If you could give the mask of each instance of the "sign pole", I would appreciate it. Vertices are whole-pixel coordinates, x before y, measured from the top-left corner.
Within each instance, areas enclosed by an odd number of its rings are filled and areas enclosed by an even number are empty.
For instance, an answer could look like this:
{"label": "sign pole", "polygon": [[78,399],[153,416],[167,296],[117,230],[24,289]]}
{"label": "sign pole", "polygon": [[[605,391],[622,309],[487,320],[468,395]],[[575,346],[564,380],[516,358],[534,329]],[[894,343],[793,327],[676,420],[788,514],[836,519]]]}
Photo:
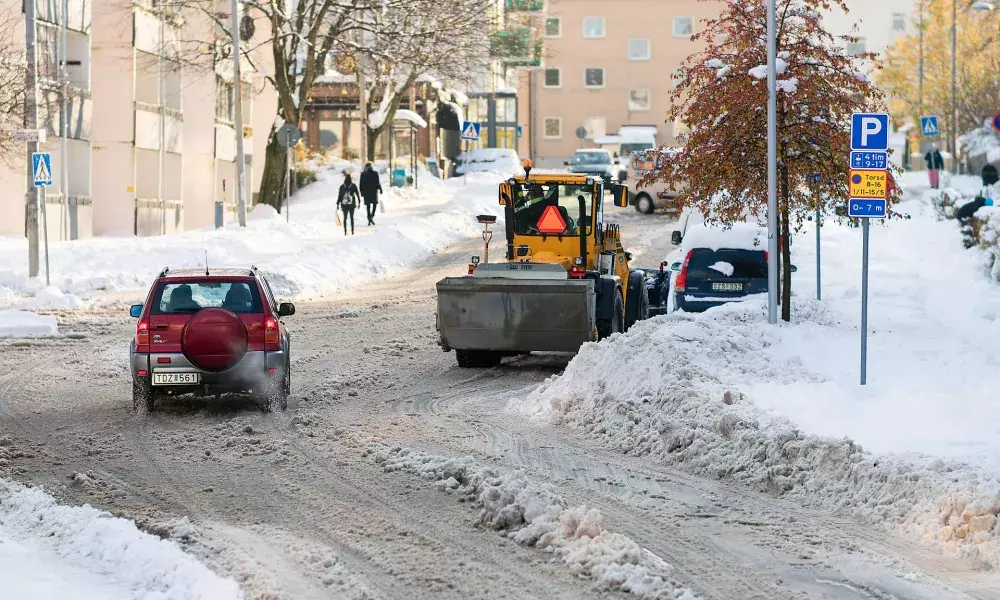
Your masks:
{"label": "sign pole", "polygon": [[290,215],[289,217],[290,209],[291,185],[292,172],[293,173],[290,148],[286,147],[286,200],[285,205],[286,219],[286,223],[290,223]]}
{"label": "sign pole", "polygon": [[[37,60],[35,2],[24,2],[25,20],[25,39],[27,58],[25,107],[24,124],[26,129],[37,130]],[[27,145],[27,190],[25,198],[26,234],[28,245],[28,277],[37,277],[39,269],[38,191],[34,184],[33,154],[39,150],[37,141],[29,139]]]}
{"label": "sign pole", "polygon": [[776,120],[777,109],[776,104],[776,22],[775,8],[776,0],[767,0],[767,16],[766,20],[767,38],[767,85],[768,93],[767,116],[767,176],[768,204],[767,217],[768,239],[768,323],[777,324],[778,252],[777,202],[777,159],[776,155],[777,143]]}
{"label": "sign pole", "polygon": [[820,229],[821,225],[821,212],[818,206],[817,208],[816,213],[816,293],[817,301],[821,300],[821,233]]}
{"label": "sign pole", "polygon": [[44,252],[45,264],[46,286],[50,286],[50,275],[49,258],[47,221],[46,200],[46,187],[42,187],[38,188],[40,199],[43,224],[43,232]]}
{"label": "sign pole", "polygon": [[464,144],[465,151],[464,149],[465,156],[464,165],[465,167],[463,175],[463,186],[467,186],[467,178],[469,170],[470,165],[469,148],[469,141],[465,139]]}
{"label": "sign pole", "polygon": [[862,284],[861,339],[861,351],[860,382],[861,386],[866,385],[867,373],[867,337],[868,329],[867,325],[868,293],[869,235],[869,219],[865,218],[862,223],[863,231]]}

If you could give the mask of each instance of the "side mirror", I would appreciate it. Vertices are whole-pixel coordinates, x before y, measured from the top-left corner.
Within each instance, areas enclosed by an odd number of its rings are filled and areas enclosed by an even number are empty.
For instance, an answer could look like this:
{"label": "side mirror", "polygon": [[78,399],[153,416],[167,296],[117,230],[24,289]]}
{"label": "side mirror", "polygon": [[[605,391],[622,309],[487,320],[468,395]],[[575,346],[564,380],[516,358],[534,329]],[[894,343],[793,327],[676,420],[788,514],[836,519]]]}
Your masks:
{"label": "side mirror", "polygon": [[675,272],[679,272],[681,269],[682,264],[679,262],[673,262],[671,266],[671,270]]}
{"label": "side mirror", "polygon": [[504,206],[511,204],[512,187],[509,182],[504,182],[499,185],[499,205]]}
{"label": "side mirror", "polygon": [[612,187],[612,191],[615,206],[620,207],[628,207],[628,190],[627,186],[619,184],[614,184]]}
{"label": "side mirror", "polygon": [[570,162],[568,161],[564,161],[563,164],[565,166],[570,166]]}
{"label": "side mirror", "polygon": [[633,257],[632,253],[627,251],[625,253],[625,257],[627,261],[631,262]]}
{"label": "side mirror", "polygon": [[139,304],[135,305],[131,305],[129,313],[131,318],[137,318],[141,317],[143,310],[143,305]]}
{"label": "side mirror", "polygon": [[294,304],[288,302],[284,302],[279,304],[277,313],[278,317],[290,316],[295,314],[295,308]]}
{"label": "side mirror", "polygon": [[790,271],[793,273],[797,272],[797,270],[798,270],[796,265],[791,265]]}
{"label": "side mirror", "polygon": [[676,246],[679,246],[682,242],[682,233],[676,230],[671,233],[671,243]]}

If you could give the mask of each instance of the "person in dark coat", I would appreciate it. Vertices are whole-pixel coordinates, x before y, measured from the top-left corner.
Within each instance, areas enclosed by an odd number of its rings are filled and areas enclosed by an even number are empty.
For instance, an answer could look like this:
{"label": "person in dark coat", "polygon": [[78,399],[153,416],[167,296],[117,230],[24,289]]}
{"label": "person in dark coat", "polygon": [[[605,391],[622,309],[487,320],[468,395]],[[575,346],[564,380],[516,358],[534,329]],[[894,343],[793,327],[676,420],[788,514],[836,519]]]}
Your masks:
{"label": "person in dark coat", "polygon": [[375,172],[371,163],[367,163],[365,168],[360,177],[360,193],[366,207],[366,212],[369,226],[374,225],[374,218],[378,201],[378,194],[384,193],[381,187],[379,177],[377,172]]}
{"label": "person in dark coat", "polygon": [[935,189],[938,189],[940,184],[940,172],[944,167],[943,157],[935,144],[931,150],[926,153],[924,158],[927,164],[930,186]]}
{"label": "person in dark coat", "polygon": [[350,221],[351,235],[354,235],[354,210],[360,202],[360,196],[358,188],[353,182],[349,173],[345,173],[345,179],[339,190],[337,205],[342,211],[344,216],[343,222],[345,237],[347,234],[348,218]]}

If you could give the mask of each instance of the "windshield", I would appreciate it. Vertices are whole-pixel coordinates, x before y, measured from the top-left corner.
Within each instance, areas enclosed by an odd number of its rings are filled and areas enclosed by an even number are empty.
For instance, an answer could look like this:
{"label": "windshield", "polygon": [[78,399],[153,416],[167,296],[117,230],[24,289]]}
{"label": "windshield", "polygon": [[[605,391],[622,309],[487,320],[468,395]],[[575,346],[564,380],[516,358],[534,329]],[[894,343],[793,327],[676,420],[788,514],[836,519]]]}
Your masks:
{"label": "windshield", "polygon": [[766,279],[768,275],[765,254],[763,250],[728,249],[724,248],[716,250],[705,248],[698,248],[693,250],[689,263],[687,276],[692,279]]}
{"label": "windshield", "polygon": [[[591,228],[594,185],[548,184],[538,184],[532,183],[514,187],[515,201],[515,233],[519,235],[578,235],[577,222],[580,216],[579,197],[583,196],[585,200],[586,221],[584,235],[590,235]],[[564,223],[565,227],[561,233],[557,231]],[[554,207],[553,210],[545,211],[549,207]]]}
{"label": "windshield", "polygon": [[205,281],[190,281],[159,284],[151,309],[151,314],[167,315],[172,314],[190,314],[202,309],[213,307],[223,308],[234,313],[263,313],[262,306],[256,285],[249,281],[231,281],[207,280]]}
{"label": "windshield", "polygon": [[609,154],[602,152],[577,152],[572,156],[571,165],[596,164],[609,164],[612,162]]}

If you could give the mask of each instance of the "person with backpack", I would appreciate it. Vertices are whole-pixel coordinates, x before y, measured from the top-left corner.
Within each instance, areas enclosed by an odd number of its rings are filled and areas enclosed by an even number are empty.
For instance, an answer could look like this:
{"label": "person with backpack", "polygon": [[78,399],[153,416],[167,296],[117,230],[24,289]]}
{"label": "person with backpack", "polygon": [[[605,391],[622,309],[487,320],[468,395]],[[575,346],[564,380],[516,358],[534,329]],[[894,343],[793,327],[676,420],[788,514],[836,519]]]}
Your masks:
{"label": "person with backpack", "polygon": [[337,206],[343,213],[344,217],[343,221],[345,236],[347,235],[348,218],[350,220],[351,235],[354,235],[354,211],[360,202],[360,194],[358,188],[352,181],[350,173],[345,173],[345,178],[344,183],[340,186],[338,195]]}
{"label": "person with backpack", "polygon": [[938,189],[940,184],[940,173],[944,166],[943,157],[935,144],[931,150],[926,153],[924,157],[927,165],[930,186],[934,189]]}
{"label": "person with backpack", "polygon": [[365,204],[367,217],[369,226],[375,225],[373,221],[378,203],[378,194],[384,193],[381,187],[379,177],[377,172],[375,172],[371,163],[367,163],[365,168],[360,177],[360,192]]}

